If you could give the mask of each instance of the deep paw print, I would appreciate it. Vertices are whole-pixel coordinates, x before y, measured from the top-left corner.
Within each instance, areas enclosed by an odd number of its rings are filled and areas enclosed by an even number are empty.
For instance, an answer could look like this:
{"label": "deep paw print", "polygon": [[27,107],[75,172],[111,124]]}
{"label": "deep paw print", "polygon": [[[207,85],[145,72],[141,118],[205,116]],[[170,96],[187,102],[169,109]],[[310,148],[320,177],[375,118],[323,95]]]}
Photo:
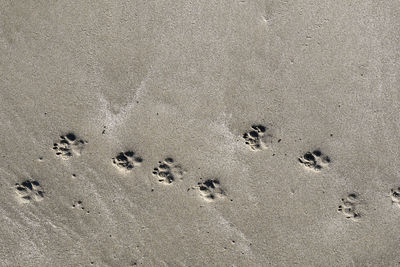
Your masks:
{"label": "deep paw print", "polygon": [[82,150],[87,142],[83,140],[77,138],[75,134],[71,133],[68,133],[68,134],[60,136],[60,140],[58,143],[54,143],[53,148],[53,150],[55,150],[57,156],[67,159],[73,156],[74,154],[79,156],[80,155]]}
{"label": "deep paw print", "polygon": [[159,166],[156,168],[154,168],[152,174],[157,177],[159,182],[162,183],[166,184],[170,184],[176,180],[177,179],[181,179],[184,173],[183,168],[179,165],[175,164],[173,159],[169,157],[169,158],[164,159],[164,161],[159,161]]}
{"label": "deep paw print", "polygon": [[219,180],[215,179],[207,179],[206,181],[198,183],[198,190],[199,188],[200,195],[204,200],[209,201],[214,201],[220,198],[224,198],[226,195],[223,189],[221,188]]}
{"label": "deep paw print", "polygon": [[306,152],[302,157],[298,158],[299,162],[303,164],[306,167],[315,171],[319,171],[321,170],[328,165],[331,161],[329,157],[325,155],[319,150],[315,150],[312,152]]}
{"label": "deep paw print", "polygon": [[34,180],[26,180],[20,184],[18,183],[15,184],[16,192],[19,197],[21,201],[27,203],[31,201],[40,201],[43,199],[43,195],[44,193],[38,181]]}
{"label": "deep paw print", "polygon": [[[76,201],[74,201],[72,205],[72,208],[76,209],[74,208],[84,211],[85,209],[84,205],[83,207],[83,202],[80,200]],[[86,210],[86,213],[90,214],[89,213],[91,212],[88,210]]]}
{"label": "deep paw print", "polygon": [[355,206],[357,205],[358,201],[358,195],[354,193],[352,193],[348,195],[346,199],[341,199],[342,203],[338,208],[338,212],[342,213],[347,219],[357,220],[360,216],[360,214],[355,211]]}
{"label": "deep paw print", "polygon": [[124,170],[130,171],[131,170],[135,167],[139,166],[143,160],[141,157],[137,157],[133,151],[127,151],[125,152],[121,152],[114,158],[112,158],[113,164],[118,167]]}
{"label": "deep paw print", "polygon": [[265,146],[265,142],[264,144],[263,138],[267,129],[265,126],[261,125],[253,125],[251,126],[252,130],[243,134],[243,139],[245,140],[245,144],[251,149],[255,151],[261,150],[266,147]]}
{"label": "deep paw print", "polygon": [[400,187],[392,189],[391,188],[391,192],[390,194],[392,201],[393,204],[397,204],[400,208]]}

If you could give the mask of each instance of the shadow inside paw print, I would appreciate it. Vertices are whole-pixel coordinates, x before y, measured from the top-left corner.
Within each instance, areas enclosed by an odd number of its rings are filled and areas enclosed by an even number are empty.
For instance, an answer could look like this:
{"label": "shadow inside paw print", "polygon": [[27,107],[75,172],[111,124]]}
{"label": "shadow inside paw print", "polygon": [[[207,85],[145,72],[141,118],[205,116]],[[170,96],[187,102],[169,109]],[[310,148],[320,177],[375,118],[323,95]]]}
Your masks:
{"label": "shadow inside paw print", "polygon": [[124,170],[128,170],[127,171],[131,170],[135,167],[140,165],[143,160],[141,157],[136,157],[134,152],[132,151],[127,151],[125,152],[121,152],[114,158],[112,158],[113,164],[118,167]]}
{"label": "shadow inside paw print", "polygon": [[57,156],[59,156],[65,159],[67,159],[73,156],[73,154],[80,155],[82,150],[87,142],[83,140],[78,140],[78,139],[75,134],[71,133],[68,133],[68,134],[60,136],[60,140],[58,143],[54,143],[53,146],[53,150],[55,150]]}
{"label": "shadow inside paw print", "polygon": [[341,199],[342,203],[338,208],[338,212],[340,212],[348,219],[356,220],[357,219],[360,217],[360,214],[355,211],[355,207],[358,202],[358,195],[354,193],[352,193],[348,195],[346,199]]}
{"label": "shadow inside paw print", "polygon": [[400,187],[392,189],[391,188],[391,192],[390,194],[392,201],[392,203],[394,203],[398,205],[400,208]]}
{"label": "shadow inside paw print", "polygon": [[328,165],[331,161],[329,157],[325,155],[319,150],[315,150],[312,152],[306,152],[302,157],[298,158],[299,162],[303,164],[306,167],[315,171],[319,171]]}
{"label": "shadow inside paw print", "polygon": [[158,167],[153,169],[153,170],[152,174],[155,175],[160,183],[169,184],[171,184],[176,178],[181,179],[184,173],[181,166],[176,164],[175,164],[173,159],[169,157],[169,158],[164,159],[164,161],[160,161]]}
{"label": "shadow inside paw print", "polygon": [[200,195],[204,200],[209,201],[215,201],[215,200],[220,198],[224,198],[226,195],[223,189],[221,188],[219,180],[215,179],[208,179],[207,181],[201,182],[198,183],[198,187],[200,194]]}
{"label": "shadow inside paw print", "polygon": [[20,184],[18,183],[15,184],[16,192],[22,202],[28,203],[30,201],[40,201],[43,199],[43,195],[44,193],[38,181],[32,180],[26,180]]}
{"label": "shadow inside paw print", "polygon": [[252,130],[243,134],[243,139],[245,140],[245,144],[254,151],[261,150],[265,147],[265,143],[263,141],[263,136],[264,136],[267,129],[265,126],[261,125],[253,125],[251,126]]}

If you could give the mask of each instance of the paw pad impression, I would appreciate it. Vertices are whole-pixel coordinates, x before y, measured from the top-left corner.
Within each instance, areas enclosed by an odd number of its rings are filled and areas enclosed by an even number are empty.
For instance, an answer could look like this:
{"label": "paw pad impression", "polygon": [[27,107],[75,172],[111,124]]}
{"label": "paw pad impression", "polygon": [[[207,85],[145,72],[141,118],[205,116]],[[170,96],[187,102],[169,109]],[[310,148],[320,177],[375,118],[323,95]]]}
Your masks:
{"label": "paw pad impression", "polygon": [[265,126],[261,125],[253,125],[251,126],[252,130],[243,134],[243,139],[245,140],[245,144],[250,148],[255,151],[263,149],[265,145],[262,139],[265,133],[267,128]]}
{"label": "paw pad impression", "polygon": [[325,155],[319,150],[315,150],[312,152],[306,152],[302,157],[298,158],[298,161],[306,167],[315,171],[319,171],[321,170],[328,165],[331,161],[329,157]]}
{"label": "paw pad impression", "polygon": [[133,151],[128,151],[124,152],[120,152],[115,158],[112,158],[113,164],[119,168],[129,171],[133,169],[135,167],[140,165],[143,160],[141,157],[137,157]]}
{"label": "paw pad impression", "polygon": [[43,199],[43,195],[44,193],[38,181],[34,180],[26,180],[20,184],[18,183],[15,184],[15,187],[17,195],[19,196],[21,201],[27,203],[31,201],[40,201]]}
{"label": "paw pad impression", "polygon": [[159,182],[162,183],[166,184],[170,184],[173,182],[178,178],[178,179],[183,177],[184,171],[183,171],[181,166],[174,163],[174,161],[172,158],[168,157],[161,162],[160,160],[159,165],[159,166],[153,169],[153,170],[152,174],[157,177]]}
{"label": "paw pad impression", "polygon": [[224,198],[226,195],[223,189],[221,188],[219,180],[215,179],[207,179],[206,181],[198,183],[198,190],[199,188],[200,195],[204,200],[209,201],[214,201],[220,198]]}
{"label": "paw pad impression", "polygon": [[355,207],[358,202],[358,195],[354,193],[352,193],[348,195],[346,199],[341,199],[342,203],[338,208],[338,212],[342,213],[347,219],[351,219],[355,220],[359,218],[360,216],[360,214],[359,213],[355,211]]}
{"label": "paw pad impression", "polygon": [[55,150],[57,156],[59,156],[65,159],[67,159],[71,157],[75,154],[79,156],[82,150],[87,142],[83,140],[78,139],[74,133],[67,133],[69,134],[59,136],[61,137],[58,143],[54,143],[53,146],[53,150]]}
{"label": "paw pad impression", "polygon": [[400,208],[400,187],[392,189],[391,188],[391,192],[390,194],[392,201],[392,203],[396,203]]}

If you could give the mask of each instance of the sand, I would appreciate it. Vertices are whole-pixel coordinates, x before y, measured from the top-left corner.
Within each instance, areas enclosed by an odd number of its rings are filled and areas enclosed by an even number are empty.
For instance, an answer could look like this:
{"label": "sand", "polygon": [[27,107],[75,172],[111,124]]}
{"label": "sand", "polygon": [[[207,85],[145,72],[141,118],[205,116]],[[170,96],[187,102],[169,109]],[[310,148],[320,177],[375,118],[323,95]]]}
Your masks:
{"label": "sand", "polygon": [[400,3],[396,1],[250,1],[246,0],[204,1],[29,1],[0,0],[0,266],[399,266],[400,230],[400,161],[399,72]]}

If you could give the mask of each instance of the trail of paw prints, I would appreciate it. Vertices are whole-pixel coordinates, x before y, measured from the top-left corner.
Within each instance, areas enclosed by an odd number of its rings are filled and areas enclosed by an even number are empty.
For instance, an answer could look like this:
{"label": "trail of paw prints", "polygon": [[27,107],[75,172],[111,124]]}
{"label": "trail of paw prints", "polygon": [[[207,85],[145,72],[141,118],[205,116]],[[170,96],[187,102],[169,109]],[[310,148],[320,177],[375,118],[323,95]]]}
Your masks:
{"label": "trail of paw prints", "polygon": [[140,165],[143,160],[141,157],[135,156],[135,153],[132,151],[127,151],[125,152],[121,152],[114,158],[112,158],[113,164],[117,167],[123,170],[128,171],[129,171],[138,166],[140,166]]}
{"label": "trail of paw prints", "polygon": [[306,152],[303,156],[298,158],[298,161],[307,168],[315,171],[319,171],[328,166],[328,165],[331,161],[329,157],[325,155],[319,150],[315,150],[312,152]]}
{"label": "trail of paw prints", "polygon": [[31,201],[41,201],[43,198],[44,192],[38,181],[34,180],[27,180],[21,183],[22,184],[16,183],[15,186],[16,192],[18,196],[20,201],[24,203],[28,203]]}
{"label": "trail of paw prints", "polygon": [[56,155],[64,159],[67,159],[73,156],[74,154],[78,156],[80,155],[84,147],[87,142],[81,139],[78,139],[75,134],[71,133],[67,133],[69,134],[59,136],[61,137],[58,143],[54,143],[53,146],[53,150],[55,150]]}
{"label": "trail of paw prints", "polygon": [[396,204],[399,208],[400,206],[400,187],[395,188],[391,189],[391,194],[390,192],[391,199],[393,204]]}
{"label": "trail of paw prints", "polygon": [[215,201],[219,199],[225,198],[226,194],[224,190],[222,188],[218,179],[208,179],[203,182],[199,182],[197,187],[199,191],[200,196],[205,200],[209,202]]}
{"label": "trail of paw prints", "polygon": [[341,199],[342,204],[338,206],[338,212],[342,213],[347,219],[357,220],[360,216],[360,214],[355,210],[356,206],[358,203],[358,195],[355,193],[351,193],[345,198],[347,199]]}
{"label": "trail of paw prints", "polygon": [[175,163],[173,159],[173,158],[168,157],[162,161],[159,161],[159,163],[158,167],[154,168],[152,174],[157,177],[158,181],[161,183],[165,184],[169,184],[173,183],[176,179],[182,179],[184,172],[181,166]]}
{"label": "trail of paw prints", "polygon": [[[76,201],[74,201],[72,205],[72,208],[84,211],[85,209],[84,205],[83,207],[83,202],[80,200]],[[88,214],[91,212],[88,210],[86,210],[86,213]]]}
{"label": "trail of paw prints", "polygon": [[243,139],[245,140],[245,144],[251,149],[255,151],[257,151],[262,150],[265,146],[265,144],[262,139],[266,131],[266,127],[262,125],[253,125],[251,126],[252,130],[243,134]]}

